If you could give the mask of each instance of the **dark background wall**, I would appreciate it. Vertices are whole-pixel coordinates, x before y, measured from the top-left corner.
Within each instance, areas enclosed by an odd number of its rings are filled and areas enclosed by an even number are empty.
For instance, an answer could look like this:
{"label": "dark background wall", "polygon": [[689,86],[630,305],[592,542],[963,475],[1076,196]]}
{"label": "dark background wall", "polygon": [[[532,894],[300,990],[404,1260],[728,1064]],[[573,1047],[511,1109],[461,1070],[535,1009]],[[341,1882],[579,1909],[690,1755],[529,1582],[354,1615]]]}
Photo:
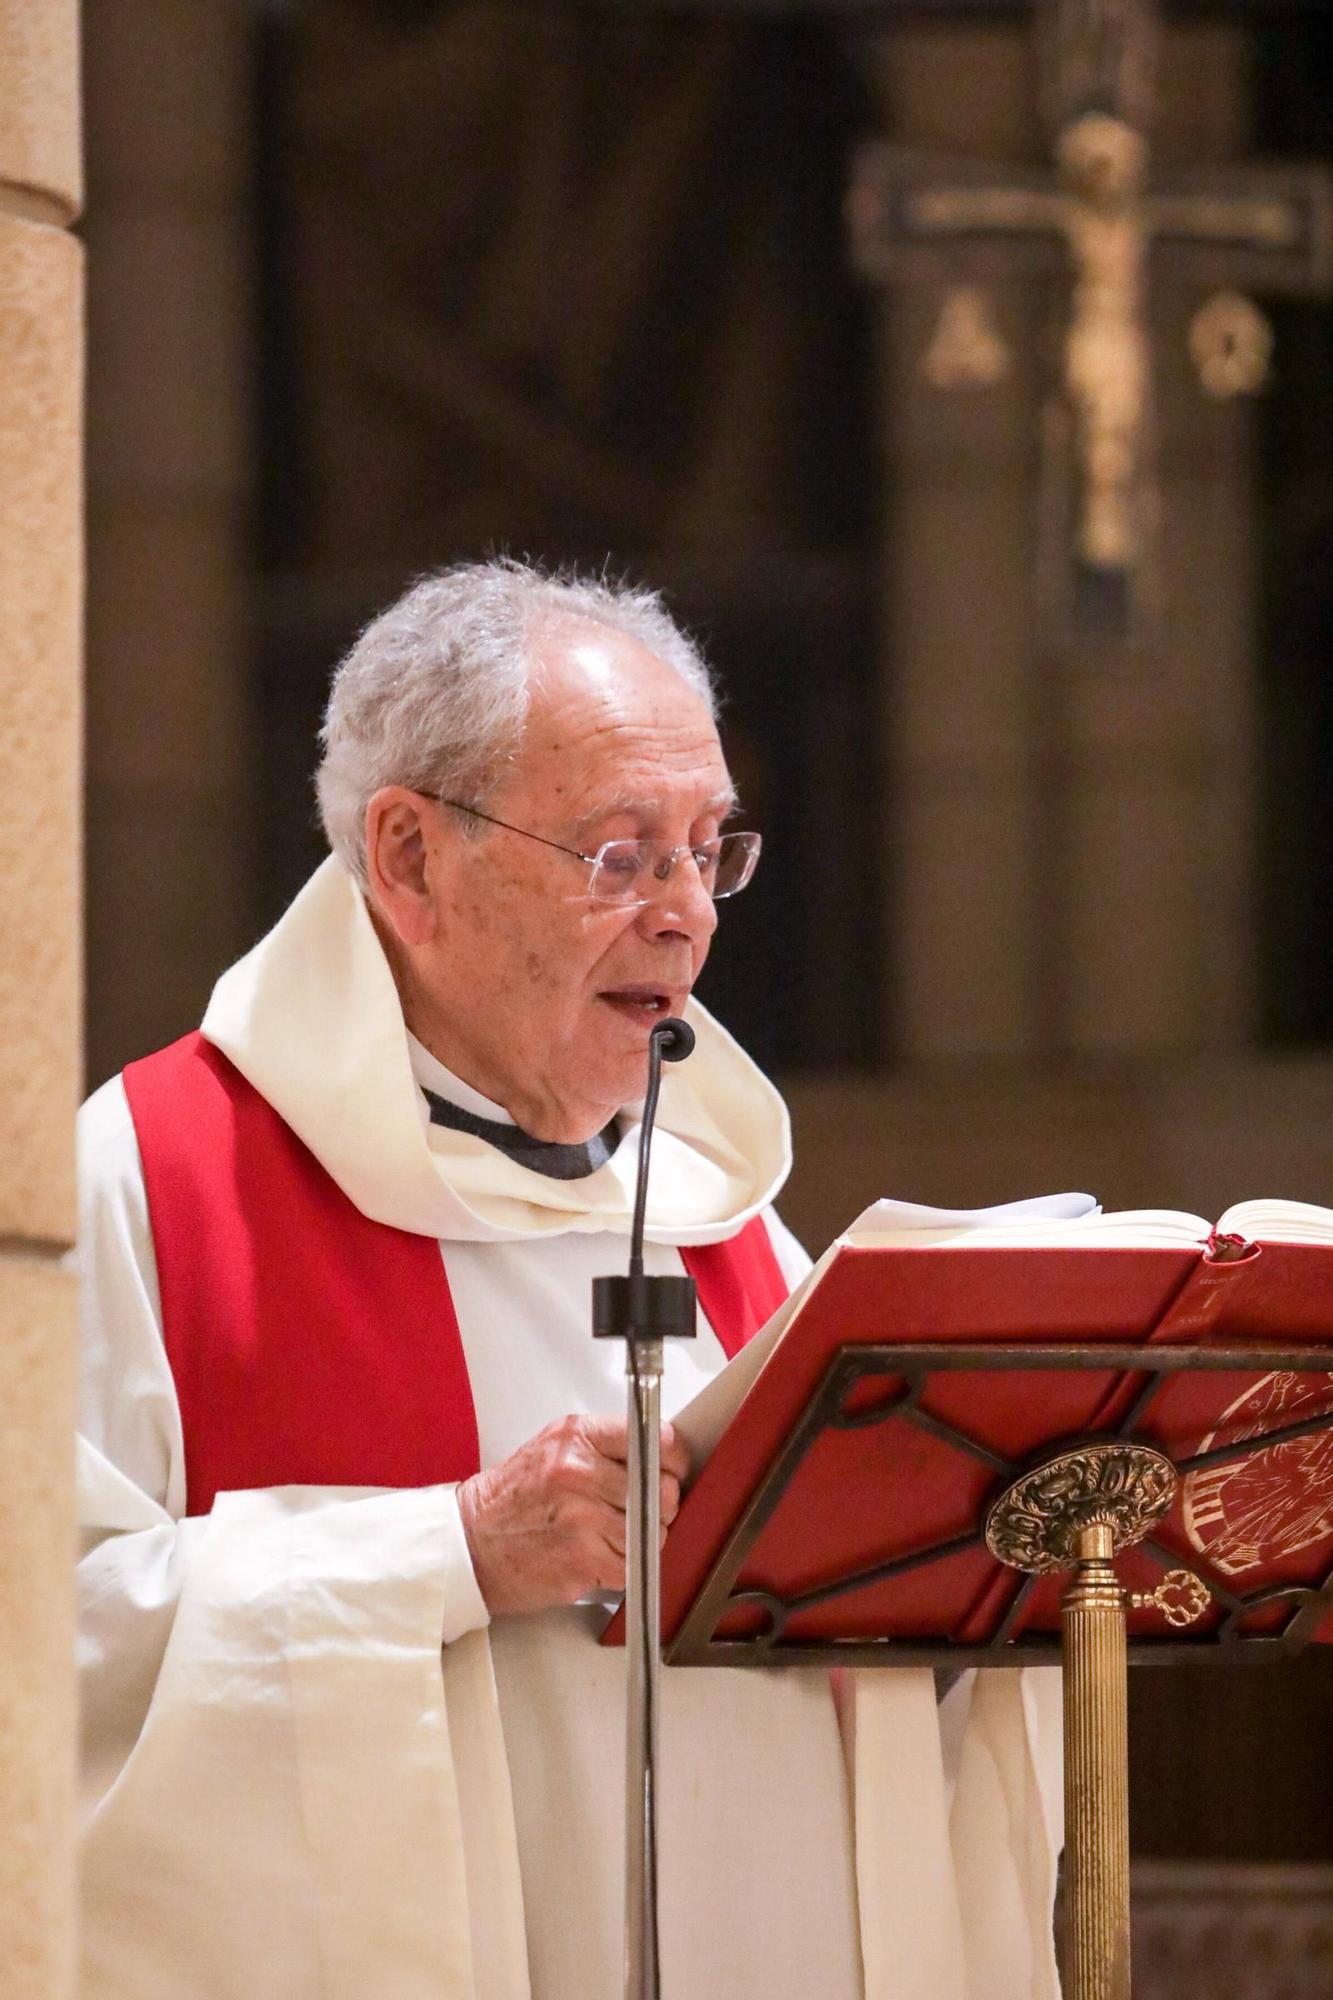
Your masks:
{"label": "dark background wall", "polygon": [[875,448],[871,428],[866,300],[844,256],[841,214],[848,151],[870,123],[869,104],[837,31],[816,21],[687,20],[593,7],[342,7],[272,22],[260,41],[261,340],[258,519],[259,699],[269,719],[264,815],[282,830],[263,884],[263,916],[280,909],[317,855],[303,774],[331,663],[361,617],[412,571],[498,548],[650,578],[707,646],[726,682],[725,746],[770,849],[752,894],[727,914],[727,945],[706,972],[706,995],[766,1062],[834,1066],[874,1055],[874,843],[858,816],[873,766]]}

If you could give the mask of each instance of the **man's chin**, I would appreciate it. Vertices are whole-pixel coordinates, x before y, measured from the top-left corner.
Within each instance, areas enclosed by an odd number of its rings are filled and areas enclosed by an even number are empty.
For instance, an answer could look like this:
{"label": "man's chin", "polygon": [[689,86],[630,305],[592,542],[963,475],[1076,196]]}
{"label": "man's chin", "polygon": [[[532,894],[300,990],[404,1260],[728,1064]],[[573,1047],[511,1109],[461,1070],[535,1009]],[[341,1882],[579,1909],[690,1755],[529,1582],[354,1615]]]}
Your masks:
{"label": "man's chin", "polygon": [[[600,1132],[624,1105],[641,1103],[647,1087],[648,1051],[652,1028],[668,1011],[663,1008],[628,1008],[599,997],[592,1004],[591,1017],[586,1017],[579,1038],[565,1043],[558,1075],[552,1076],[549,1103],[559,1103],[559,1137],[568,1142],[583,1142]],[[533,1136],[558,1136],[544,1131]]]}
{"label": "man's chin", "polygon": [[605,1107],[591,1129],[600,1130],[625,1104],[637,1104],[643,1099],[647,1086],[649,1042],[653,1020],[641,1022],[613,1023],[612,1034],[599,1036],[580,1074],[580,1096],[586,1104]]}

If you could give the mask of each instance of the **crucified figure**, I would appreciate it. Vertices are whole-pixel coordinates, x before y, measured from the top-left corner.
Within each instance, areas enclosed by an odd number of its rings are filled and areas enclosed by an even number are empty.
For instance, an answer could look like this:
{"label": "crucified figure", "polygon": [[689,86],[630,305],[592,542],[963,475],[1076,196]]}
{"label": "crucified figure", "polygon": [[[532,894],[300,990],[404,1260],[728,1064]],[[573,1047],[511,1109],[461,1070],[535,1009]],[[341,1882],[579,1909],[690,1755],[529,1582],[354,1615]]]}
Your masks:
{"label": "crucified figure", "polygon": [[1057,158],[1064,194],[1059,211],[1073,266],[1071,316],[1065,351],[1065,385],[1074,422],[1076,449],[1083,475],[1077,538],[1080,557],[1095,568],[1130,570],[1141,553],[1137,498],[1144,472],[1150,373],[1144,281],[1149,234],[1143,210],[1148,150],[1143,137],[1123,120],[1090,112],[1059,135]]}

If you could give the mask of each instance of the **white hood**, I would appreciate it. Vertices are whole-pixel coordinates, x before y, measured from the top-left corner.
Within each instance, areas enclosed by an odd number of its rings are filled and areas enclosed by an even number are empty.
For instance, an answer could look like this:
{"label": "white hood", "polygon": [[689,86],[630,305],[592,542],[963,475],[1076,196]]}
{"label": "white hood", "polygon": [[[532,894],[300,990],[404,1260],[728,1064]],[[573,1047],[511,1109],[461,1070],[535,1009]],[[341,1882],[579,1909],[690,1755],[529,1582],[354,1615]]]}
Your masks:
{"label": "white hood", "polygon": [[[357,884],[332,857],[322,864],[268,936],[218,979],[201,1030],[282,1116],[356,1206],[370,1218],[408,1231],[449,1240],[502,1241],[574,1231],[630,1230],[637,1148],[637,1107],[628,1107],[621,1144],[610,1162],[580,1181],[556,1181],[522,1166],[483,1141],[429,1122],[428,1108],[413,1075],[406,1029],[391,972]],[[646,1233],[651,1240],[698,1244],[725,1239],[773,1200],[791,1168],[789,1120],[779,1094],[724,1029],[693,999],[685,1011],[698,1040],[689,1061],[664,1069]]]}

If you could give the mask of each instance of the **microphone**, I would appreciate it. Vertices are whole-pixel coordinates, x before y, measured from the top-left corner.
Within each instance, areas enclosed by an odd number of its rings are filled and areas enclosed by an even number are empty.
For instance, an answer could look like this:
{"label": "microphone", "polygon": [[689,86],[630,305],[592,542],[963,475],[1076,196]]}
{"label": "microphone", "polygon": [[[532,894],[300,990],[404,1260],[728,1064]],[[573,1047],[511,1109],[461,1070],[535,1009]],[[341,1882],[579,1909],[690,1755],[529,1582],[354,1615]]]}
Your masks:
{"label": "microphone", "polygon": [[693,1029],[678,1017],[666,1017],[654,1024],[649,1037],[648,1080],[640,1131],[635,1201],[631,1232],[628,1277],[601,1277],[593,1280],[593,1335],[631,1340],[695,1336],[696,1299],[694,1281],[687,1277],[647,1278],[644,1273],[643,1250],[650,1151],[661,1081],[661,1063],[685,1060],[693,1051],[696,1039]]}
{"label": "microphone", "polygon": [[684,1060],[695,1047],[695,1033],[684,1021],[668,1016],[653,1025],[648,1046],[648,1078],[641,1124],[628,1276],[599,1276],[592,1281],[594,1336],[623,1339],[627,1345],[628,1417],[627,1428],[626,1675],[625,1994],[631,2000],[659,2000],[657,1820],[657,1770],[660,1675],[660,1402],[664,1337],[693,1338],[697,1311],[694,1279],[685,1275],[647,1277],[642,1264],[650,1149],[660,1087],[662,1062]]}
{"label": "microphone", "polygon": [[653,1026],[649,1041],[649,1075],[641,1124],[635,1205],[631,1238],[630,1277],[643,1275],[643,1239],[645,1223],[649,1156],[660,1088],[662,1061],[677,1062],[689,1057],[695,1045],[694,1031],[681,1019],[667,1016]]}
{"label": "microphone", "polygon": [[658,1043],[662,1059],[671,1062],[683,1061],[693,1052],[696,1042],[695,1032],[685,1021],[677,1017],[667,1017],[655,1025],[650,1035],[650,1056],[652,1042]]}

